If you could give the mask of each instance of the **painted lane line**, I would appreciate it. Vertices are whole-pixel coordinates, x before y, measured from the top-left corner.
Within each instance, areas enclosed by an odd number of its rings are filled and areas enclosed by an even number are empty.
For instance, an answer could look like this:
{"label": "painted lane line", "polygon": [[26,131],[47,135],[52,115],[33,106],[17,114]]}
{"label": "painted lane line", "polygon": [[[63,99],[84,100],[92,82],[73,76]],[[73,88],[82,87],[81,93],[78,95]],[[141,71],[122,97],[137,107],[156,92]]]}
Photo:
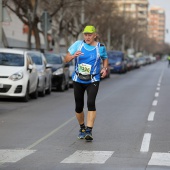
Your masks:
{"label": "painted lane line", "polygon": [[1,151],[0,149],[0,166],[4,164],[5,163],[13,163],[17,162],[22,159],[25,158],[25,157],[30,155],[34,153],[35,152],[37,151],[35,150],[27,150],[23,149],[17,150],[13,149],[15,150],[5,149],[7,150],[2,149]]}
{"label": "painted lane line", "polygon": [[158,92],[160,89],[160,87],[157,87]]}
{"label": "painted lane line", "polygon": [[154,106],[156,106],[158,102],[157,100],[154,100],[152,104]]}
{"label": "painted lane line", "polygon": [[34,143],[26,148],[26,150],[27,150],[31,149],[37,145],[51,136],[61,129],[61,128],[65,126],[69,123],[75,119],[75,116],[73,117],[64,123],[62,124],[58,127],[49,133],[45,136],[38,140]]}
{"label": "painted lane line", "polygon": [[63,163],[72,163],[89,164],[103,164],[111,157],[114,152],[115,151],[93,151],[81,150],[77,150],[77,151],[68,157],[64,159],[64,160],[60,162]]}
{"label": "painted lane line", "polygon": [[158,97],[159,95],[159,93],[157,91],[155,94],[155,97]]}
{"label": "painted lane line", "polygon": [[158,82],[160,85],[164,74],[164,67],[161,72],[161,74],[159,78]]}
{"label": "painted lane line", "polygon": [[156,112],[152,111],[149,113],[148,120],[149,121],[153,121],[154,119],[155,113]]}
{"label": "painted lane line", "polygon": [[149,150],[150,142],[151,138],[151,134],[149,133],[145,133],[143,139],[141,147],[140,152],[148,152]]}
{"label": "painted lane line", "polygon": [[157,84],[157,86],[160,86],[160,84]]}
{"label": "painted lane line", "polygon": [[148,165],[157,166],[170,166],[170,153],[163,153],[153,152],[150,160],[148,164]]}

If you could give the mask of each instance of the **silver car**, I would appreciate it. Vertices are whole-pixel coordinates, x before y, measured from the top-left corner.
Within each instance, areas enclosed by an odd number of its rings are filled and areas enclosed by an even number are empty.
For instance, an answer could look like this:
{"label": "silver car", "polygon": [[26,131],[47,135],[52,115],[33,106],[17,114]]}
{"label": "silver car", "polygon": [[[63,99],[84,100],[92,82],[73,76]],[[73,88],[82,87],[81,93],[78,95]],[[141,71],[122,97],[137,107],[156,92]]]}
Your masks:
{"label": "silver car", "polygon": [[52,85],[52,73],[51,66],[48,65],[46,59],[42,53],[41,52],[33,51],[34,52],[30,52],[30,55],[32,59],[35,64],[38,71],[38,75],[39,79],[38,88],[39,95],[43,97],[46,95],[44,94],[49,94],[51,93]]}

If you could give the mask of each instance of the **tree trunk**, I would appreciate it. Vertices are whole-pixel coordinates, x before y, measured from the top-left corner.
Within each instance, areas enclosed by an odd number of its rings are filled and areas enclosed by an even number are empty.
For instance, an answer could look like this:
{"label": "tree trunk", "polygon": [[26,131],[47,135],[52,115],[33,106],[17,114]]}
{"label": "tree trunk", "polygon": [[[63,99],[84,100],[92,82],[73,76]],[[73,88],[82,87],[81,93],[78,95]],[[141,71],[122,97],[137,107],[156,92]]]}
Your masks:
{"label": "tree trunk", "polygon": [[33,29],[35,41],[36,49],[39,50],[41,49],[41,45],[39,31],[37,27],[37,24],[33,26]]}

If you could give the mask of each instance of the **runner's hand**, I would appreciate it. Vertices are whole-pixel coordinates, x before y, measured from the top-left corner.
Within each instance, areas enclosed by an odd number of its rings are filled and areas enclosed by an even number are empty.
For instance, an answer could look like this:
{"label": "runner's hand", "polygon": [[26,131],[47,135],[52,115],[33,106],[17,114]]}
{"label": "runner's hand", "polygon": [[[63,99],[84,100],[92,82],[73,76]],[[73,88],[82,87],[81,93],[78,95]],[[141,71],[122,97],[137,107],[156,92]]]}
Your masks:
{"label": "runner's hand", "polygon": [[102,69],[100,73],[101,73],[101,78],[104,78],[107,74],[107,70],[106,69]]}
{"label": "runner's hand", "polygon": [[82,55],[84,54],[80,51],[76,51],[78,52],[74,52],[76,53],[72,56],[75,58],[81,55]]}

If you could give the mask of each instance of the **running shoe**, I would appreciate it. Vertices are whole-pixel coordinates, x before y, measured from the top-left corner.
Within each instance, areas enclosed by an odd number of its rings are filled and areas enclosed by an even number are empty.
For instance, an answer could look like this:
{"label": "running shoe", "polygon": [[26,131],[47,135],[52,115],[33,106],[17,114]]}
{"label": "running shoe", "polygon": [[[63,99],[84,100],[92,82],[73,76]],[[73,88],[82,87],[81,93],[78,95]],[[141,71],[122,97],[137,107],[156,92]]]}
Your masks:
{"label": "running shoe", "polygon": [[86,134],[86,130],[84,129],[80,129],[79,132],[78,138],[80,139],[84,139]]}
{"label": "running shoe", "polygon": [[92,134],[92,130],[90,129],[86,129],[86,133],[85,137],[86,141],[92,141],[93,139]]}

